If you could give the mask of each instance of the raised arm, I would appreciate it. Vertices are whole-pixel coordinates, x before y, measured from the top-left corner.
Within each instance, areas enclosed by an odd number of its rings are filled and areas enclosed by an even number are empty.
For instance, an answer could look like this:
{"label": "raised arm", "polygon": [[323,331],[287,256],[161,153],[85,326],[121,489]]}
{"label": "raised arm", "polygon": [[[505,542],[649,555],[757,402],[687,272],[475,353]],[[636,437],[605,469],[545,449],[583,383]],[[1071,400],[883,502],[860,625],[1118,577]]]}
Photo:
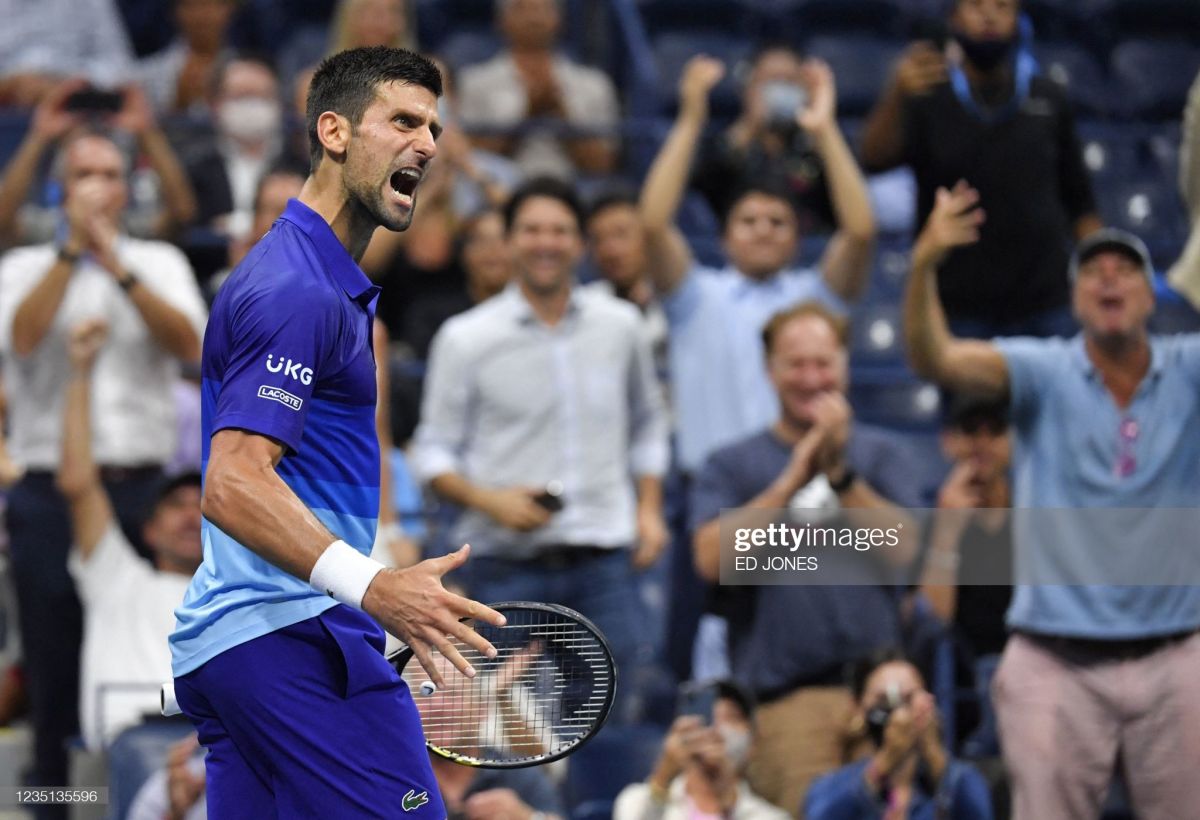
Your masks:
{"label": "raised arm", "polygon": [[671,293],[681,284],[692,262],[692,254],[683,237],[674,224],[677,212],[685,192],[692,163],[709,114],[708,95],[724,74],[724,65],[720,61],[697,55],[686,64],[680,83],[680,105],[676,120],[648,173],[641,193],[639,207],[646,238],[648,269],[656,290],[662,295]]}
{"label": "raised arm", "polygon": [[925,95],[937,85],[946,81],[947,73],[945,59],[931,42],[919,41],[909,46],[897,61],[888,84],[867,117],[862,136],[862,156],[864,167],[873,172],[888,170],[904,162],[904,105],[909,96]]}
{"label": "raised arm", "polygon": [[905,296],[905,334],[910,362],[916,374],[953,390],[973,393],[982,396],[1000,397],[1008,394],[1009,384],[1006,361],[998,349],[988,341],[956,338],[951,334],[937,293],[936,276],[938,266],[953,248],[978,241],[978,228],[985,216],[978,206],[978,193],[961,180],[953,190],[938,189],[933,209],[913,249],[911,270]]}
{"label": "raised arm", "polygon": [[802,79],[810,96],[809,105],[797,113],[797,123],[806,131],[823,163],[837,227],[820,263],[823,278],[832,291],[847,301],[856,301],[865,285],[870,266],[876,227],[865,180],[841,132],[836,119],[836,93],[834,77],[828,65],[818,60],[807,60],[802,68]]}
{"label": "raised arm", "polygon": [[86,562],[114,519],[113,510],[93,457],[90,426],[92,372],[96,358],[107,336],[107,325],[103,320],[93,319],[74,328],[69,343],[70,375],[64,400],[62,456],[56,480],[59,489],[68,501],[75,547]]}
{"label": "raised arm", "polygon": [[83,122],[79,115],[64,110],[65,100],[74,92],[86,86],[86,81],[79,78],[64,81],[51,90],[36,107],[29,129],[6,168],[0,184],[0,242],[7,244],[19,244],[20,240],[17,218],[20,209],[37,179],[43,157],[65,134]]}
{"label": "raised arm", "polygon": [[162,192],[164,208],[156,228],[158,236],[170,236],[194,220],[197,212],[196,198],[187,174],[163,132],[155,120],[151,106],[142,88],[136,84],[129,84],[123,90],[123,107],[113,120],[113,126],[134,134],[139,152],[145,156],[158,178]]}

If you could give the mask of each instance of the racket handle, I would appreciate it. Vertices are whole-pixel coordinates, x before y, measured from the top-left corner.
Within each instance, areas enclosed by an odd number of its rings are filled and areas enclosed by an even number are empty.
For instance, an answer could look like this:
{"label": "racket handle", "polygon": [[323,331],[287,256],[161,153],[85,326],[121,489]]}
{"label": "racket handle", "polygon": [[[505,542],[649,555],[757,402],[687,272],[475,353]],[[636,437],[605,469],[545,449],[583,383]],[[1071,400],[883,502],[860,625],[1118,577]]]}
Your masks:
{"label": "racket handle", "polygon": [[165,716],[173,716],[183,713],[176,699],[173,682],[169,682],[162,685],[160,695],[160,703],[161,713]]}

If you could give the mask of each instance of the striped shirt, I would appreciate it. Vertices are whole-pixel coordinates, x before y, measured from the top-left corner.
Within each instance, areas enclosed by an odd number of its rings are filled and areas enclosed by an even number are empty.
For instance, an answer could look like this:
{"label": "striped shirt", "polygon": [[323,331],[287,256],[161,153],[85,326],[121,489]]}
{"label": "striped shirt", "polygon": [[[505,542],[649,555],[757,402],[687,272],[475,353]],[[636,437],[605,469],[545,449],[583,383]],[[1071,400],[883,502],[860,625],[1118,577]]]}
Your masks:
{"label": "striped shirt", "polygon": [[[287,448],[276,472],[332,533],[367,555],[375,538],[379,501],[379,452],[374,418],[376,391],[371,325],[378,292],[351,258],[322,217],[293,199],[280,219],[227,279],[216,299],[204,343],[202,366],[202,415],[203,459],[206,468],[212,434],[232,427],[271,438]],[[205,519],[201,522],[204,557],[176,614],[177,624],[171,639],[174,675],[183,675],[231,647],[314,616],[335,605],[336,601],[274,566]]]}

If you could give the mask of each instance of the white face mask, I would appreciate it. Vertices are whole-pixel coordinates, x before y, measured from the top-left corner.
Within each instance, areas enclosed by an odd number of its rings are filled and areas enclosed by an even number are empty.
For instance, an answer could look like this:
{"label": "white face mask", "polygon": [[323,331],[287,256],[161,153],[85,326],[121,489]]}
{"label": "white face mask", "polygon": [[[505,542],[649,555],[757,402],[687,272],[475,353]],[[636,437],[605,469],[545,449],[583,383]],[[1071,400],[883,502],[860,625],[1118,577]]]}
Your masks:
{"label": "white face mask", "polygon": [[253,98],[249,97],[227,101],[219,109],[218,123],[221,131],[236,139],[251,141],[265,140],[281,134],[281,107],[277,100],[265,98]]}
{"label": "white face mask", "polygon": [[728,725],[721,724],[716,727],[725,744],[726,753],[737,769],[741,769],[748,759],[751,742],[751,734],[749,730],[736,728]]}

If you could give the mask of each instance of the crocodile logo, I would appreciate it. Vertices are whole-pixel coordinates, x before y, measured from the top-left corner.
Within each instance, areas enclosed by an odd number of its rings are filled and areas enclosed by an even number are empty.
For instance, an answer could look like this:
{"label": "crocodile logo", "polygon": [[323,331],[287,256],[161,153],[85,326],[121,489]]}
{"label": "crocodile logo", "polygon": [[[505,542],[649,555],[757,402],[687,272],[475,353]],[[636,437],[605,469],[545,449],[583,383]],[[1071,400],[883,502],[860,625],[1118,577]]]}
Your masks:
{"label": "crocodile logo", "polygon": [[415,810],[427,803],[429,800],[426,790],[417,794],[412,788],[402,797],[402,807],[404,812],[410,812]]}

